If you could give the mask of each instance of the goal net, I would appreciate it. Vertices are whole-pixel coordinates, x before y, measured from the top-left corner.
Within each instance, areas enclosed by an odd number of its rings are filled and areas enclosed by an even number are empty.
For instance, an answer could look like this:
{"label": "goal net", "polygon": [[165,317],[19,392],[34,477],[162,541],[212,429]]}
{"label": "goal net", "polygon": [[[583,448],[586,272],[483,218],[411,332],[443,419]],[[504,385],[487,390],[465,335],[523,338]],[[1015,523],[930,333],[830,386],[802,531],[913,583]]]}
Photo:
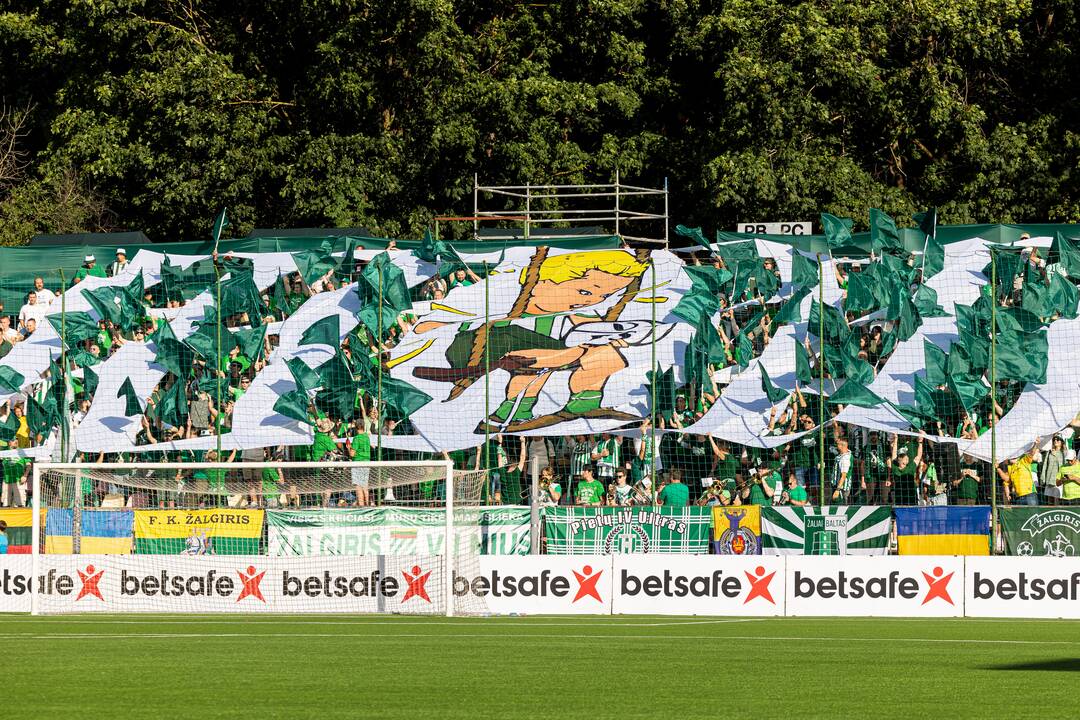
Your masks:
{"label": "goal net", "polygon": [[450,462],[346,462],[329,464],[280,462],[276,463],[190,463],[38,464],[33,470],[32,576],[40,578],[31,603],[33,613],[132,612],[218,612],[458,614],[483,612],[485,608],[469,595],[454,597],[453,577],[473,575],[489,540],[484,523],[487,512],[480,506],[484,482],[483,472],[455,472]]}

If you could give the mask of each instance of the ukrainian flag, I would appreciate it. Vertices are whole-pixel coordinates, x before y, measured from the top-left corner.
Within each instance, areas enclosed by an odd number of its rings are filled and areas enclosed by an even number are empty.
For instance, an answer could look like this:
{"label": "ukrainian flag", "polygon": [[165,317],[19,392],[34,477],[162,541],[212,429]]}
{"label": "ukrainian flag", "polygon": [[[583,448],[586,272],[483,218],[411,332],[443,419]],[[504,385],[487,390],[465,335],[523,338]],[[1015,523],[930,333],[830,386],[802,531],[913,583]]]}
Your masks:
{"label": "ukrainian flag", "polygon": [[[129,554],[132,548],[134,516],[131,510],[88,510],[81,512],[81,531],[80,554]],[[73,524],[73,511],[68,509],[49,508],[46,518],[46,529],[45,552],[51,554],[71,554],[73,550],[72,528]]]}
{"label": "ukrainian flag", "polygon": [[936,506],[935,507],[895,508],[899,555],[989,555],[990,506]]}

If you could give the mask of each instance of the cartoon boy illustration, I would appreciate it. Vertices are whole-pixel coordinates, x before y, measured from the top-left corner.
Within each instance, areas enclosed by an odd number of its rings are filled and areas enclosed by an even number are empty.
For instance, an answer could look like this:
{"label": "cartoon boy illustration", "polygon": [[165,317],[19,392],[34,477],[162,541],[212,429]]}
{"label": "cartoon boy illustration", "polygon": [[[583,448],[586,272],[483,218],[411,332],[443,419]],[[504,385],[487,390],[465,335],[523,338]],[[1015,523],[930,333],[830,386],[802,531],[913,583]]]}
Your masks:
{"label": "cartoon boy illustration", "polygon": [[[625,348],[636,324],[616,322],[625,306],[639,290],[648,255],[615,250],[549,255],[547,248],[538,248],[528,267],[521,270],[519,294],[510,308],[489,303],[487,318],[500,317],[485,324],[482,313],[463,312],[445,305],[433,304],[433,312],[413,329],[421,335],[449,322],[460,322],[459,332],[446,351],[449,368],[415,367],[413,373],[417,378],[455,383],[448,400],[454,399],[485,372],[486,367],[510,372],[504,399],[489,418],[489,422],[516,430],[532,429],[579,417],[631,419],[629,415],[600,407],[607,378],[628,366],[619,348]],[[568,370],[570,396],[564,408],[550,416],[533,419],[538,396],[553,372]],[[459,315],[470,316],[464,323]]]}

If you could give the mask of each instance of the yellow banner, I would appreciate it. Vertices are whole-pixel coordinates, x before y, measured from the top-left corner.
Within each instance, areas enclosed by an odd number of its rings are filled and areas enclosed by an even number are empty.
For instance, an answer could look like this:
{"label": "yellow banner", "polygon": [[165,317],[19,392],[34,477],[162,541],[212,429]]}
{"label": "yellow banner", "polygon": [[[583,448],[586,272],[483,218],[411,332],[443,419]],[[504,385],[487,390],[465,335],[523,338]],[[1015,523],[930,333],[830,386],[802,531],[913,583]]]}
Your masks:
{"label": "yellow banner", "polygon": [[[4,520],[9,527],[32,527],[32,508],[6,508],[0,510],[0,520]],[[42,514],[43,518],[42,522],[44,522],[44,508]]]}
{"label": "yellow banner", "polygon": [[719,541],[727,530],[747,529],[760,539],[761,532],[761,522],[760,507],[756,505],[728,506],[718,506],[712,507],[712,528],[714,541]]}
{"label": "yellow banner", "polygon": [[192,532],[205,533],[208,537],[257,538],[261,536],[264,517],[264,510],[235,510],[227,509],[185,510],[135,510],[134,537],[152,539],[175,538],[185,539],[192,536]]}

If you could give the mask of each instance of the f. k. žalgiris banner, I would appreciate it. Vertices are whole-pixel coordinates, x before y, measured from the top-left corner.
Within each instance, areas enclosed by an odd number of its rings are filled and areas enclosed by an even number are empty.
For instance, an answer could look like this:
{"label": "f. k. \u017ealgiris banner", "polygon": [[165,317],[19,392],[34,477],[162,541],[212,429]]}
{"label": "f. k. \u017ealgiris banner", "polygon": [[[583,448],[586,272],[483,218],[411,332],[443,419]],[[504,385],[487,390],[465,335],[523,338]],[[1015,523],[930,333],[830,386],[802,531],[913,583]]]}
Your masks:
{"label": "f. k. \u017ealgiris banner", "polygon": [[548,554],[674,553],[707,554],[712,525],[711,508],[693,506],[684,508],[558,507],[545,509],[544,522]]}
{"label": "f. k. \u017ealgiris banner", "polygon": [[[367,507],[350,509],[267,510],[267,550],[270,556],[363,555],[391,554],[400,555],[442,555],[445,537],[445,511],[410,508]],[[454,516],[455,552],[459,554],[505,555],[528,554],[530,547],[530,511],[528,507],[500,506],[457,508]]]}
{"label": "f. k. \u017ealgiris banner", "polygon": [[1001,525],[1005,542],[1006,553],[1010,555],[1067,557],[1080,555],[1080,509],[1041,507],[1008,507],[999,510]]}

